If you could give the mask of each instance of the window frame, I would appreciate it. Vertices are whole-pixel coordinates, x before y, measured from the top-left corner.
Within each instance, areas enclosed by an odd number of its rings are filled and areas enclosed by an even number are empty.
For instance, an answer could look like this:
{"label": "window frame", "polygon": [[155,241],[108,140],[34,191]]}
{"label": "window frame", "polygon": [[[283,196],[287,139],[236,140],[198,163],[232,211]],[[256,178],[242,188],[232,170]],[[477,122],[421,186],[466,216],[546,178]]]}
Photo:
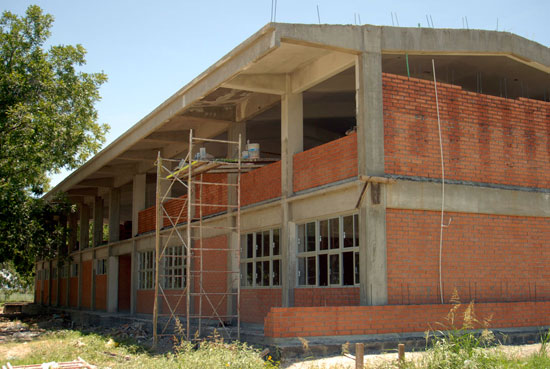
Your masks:
{"label": "window frame", "polygon": [[[266,288],[281,288],[282,284],[282,258],[281,235],[281,228],[277,227],[274,228],[262,229],[252,232],[248,232],[241,235],[240,281],[241,288],[253,289]],[[265,281],[263,272],[260,279],[258,273],[258,264],[261,264],[261,270],[267,262],[269,267],[268,278],[268,283],[264,285]],[[248,255],[248,236],[252,237],[253,246],[252,251],[252,256]],[[265,255],[265,234],[268,233],[269,245],[269,255]],[[275,285],[275,262],[278,262],[279,268],[278,279],[278,283]],[[252,266],[252,279],[251,284],[248,278],[248,265]],[[275,255],[275,233],[278,239],[277,244],[278,253]],[[258,240],[261,240],[261,244],[258,246]]]}
{"label": "window frame", "polygon": [[95,275],[106,275],[108,266],[107,263],[107,259],[105,258],[101,258],[103,259],[96,259],[95,268]]}
{"label": "window frame", "polygon": [[150,290],[154,289],[155,267],[155,254],[153,250],[138,252],[138,290]]}
{"label": "window frame", "polygon": [[[163,289],[182,290],[186,285],[186,257],[184,247],[183,245],[166,247],[164,251],[164,256],[162,283]],[[172,265],[170,261],[174,262]],[[178,279],[180,283],[177,283]],[[177,249],[178,251],[174,253]]]}
{"label": "window frame", "polygon": [[70,276],[71,278],[75,278],[79,277],[79,263],[72,263],[71,265],[70,272]]}
{"label": "window frame", "polygon": [[[360,287],[359,266],[359,217],[358,213],[348,213],[329,217],[320,218],[299,223],[296,224],[296,288],[315,288]],[[344,254],[351,252],[353,257],[352,262],[353,269],[352,274],[354,280],[354,284],[345,284]],[[351,216],[352,224],[352,245],[345,247],[346,236],[345,229],[345,219]],[[331,256],[338,255],[338,283],[332,282],[331,267]],[[333,249],[332,245],[333,237],[331,233],[333,229],[331,222],[338,220],[338,247]],[[315,283],[309,283],[308,267],[312,257],[315,261]],[[321,271],[320,267],[321,259],[326,257],[326,284],[321,284]],[[310,244],[310,240],[308,240],[309,230],[310,226],[314,226],[315,249],[307,251]],[[326,235],[327,240],[326,247],[322,248],[322,239],[325,235],[321,231],[326,221]],[[303,270],[304,276],[301,275]]]}

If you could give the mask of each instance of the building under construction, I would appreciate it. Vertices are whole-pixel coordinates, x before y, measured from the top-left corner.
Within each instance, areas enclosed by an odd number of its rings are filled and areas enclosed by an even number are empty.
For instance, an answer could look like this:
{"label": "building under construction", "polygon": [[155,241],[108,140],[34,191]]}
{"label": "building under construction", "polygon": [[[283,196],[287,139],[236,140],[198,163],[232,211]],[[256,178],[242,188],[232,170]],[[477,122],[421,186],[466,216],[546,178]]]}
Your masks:
{"label": "building under construction", "polygon": [[44,305],[125,314],[144,314],[156,323],[155,333],[161,336],[174,318],[187,323],[187,332],[214,325],[237,337],[242,324],[263,323],[266,338],[369,334],[425,331],[445,316],[454,295],[464,302],[475,301],[478,316],[492,316],[492,327],[528,327],[550,325],[550,142],[550,48],[506,32],[471,30],[269,23],[163,103],[49,192],[47,197],[64,191],[79,210],[67,218],[69,263],[65,257],[37,262],[36,301]]}

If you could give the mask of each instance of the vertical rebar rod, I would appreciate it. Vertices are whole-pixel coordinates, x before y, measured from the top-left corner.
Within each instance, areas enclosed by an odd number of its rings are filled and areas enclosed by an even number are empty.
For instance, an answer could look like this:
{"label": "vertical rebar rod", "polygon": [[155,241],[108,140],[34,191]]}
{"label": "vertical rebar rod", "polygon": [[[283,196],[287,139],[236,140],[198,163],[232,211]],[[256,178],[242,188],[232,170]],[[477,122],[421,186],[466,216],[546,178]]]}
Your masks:
{"label": "vertical rebar rod", "polygon": [[153,346],[156,347],[158,342],[158,334],[157,330],[158,316],[158,303],[159,281],[160,248],[160,234],[162,218],[162,212],[160,199],[161,195],[160,193],[161,189],[162,160],[159,150],[157,157],[157,173],[156,196],[156,215],[155,252],[155,288],[153,312]]}
{"label": "vertical rebar rod", "polygon": [[193,131],[191,128],[189,136],[189,140],[188,169],[188,176],[187,183],[188,181],[187,221],[187,253],[186,286],[186,290],[187,294],[186,299],[187,328],[186,332],[188,341],[190,338],[190,314],[191,292],[191,272],[192,262],[191,239],[192,235],[191,234],[192,230],[191,226],[192,216],[192,207],[193,202],[192,198],[193,194],[192,181],[192,161],[193,139]]}

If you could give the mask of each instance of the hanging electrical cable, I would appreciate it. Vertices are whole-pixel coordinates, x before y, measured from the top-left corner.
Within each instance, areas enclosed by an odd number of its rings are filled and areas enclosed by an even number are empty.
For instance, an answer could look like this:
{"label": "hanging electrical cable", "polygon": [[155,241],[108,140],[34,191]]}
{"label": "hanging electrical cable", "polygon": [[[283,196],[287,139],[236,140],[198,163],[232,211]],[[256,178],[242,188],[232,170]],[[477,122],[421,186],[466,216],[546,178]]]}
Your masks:
{"label": "hanging electrical cable", "polygon": [[442,178],[441,207],[440,231],[439,250],[439,285],[441,301],[442,305],[444,302],[443,293],[442,270],[442,261],[443,239],[444,218],[445,196],[445,171],[443,151],[442,138],[441,125],[439,107],[437,86],[435,64],[434,59],[432,59],[432,64],[434,83],[438,127],[440,152]]}

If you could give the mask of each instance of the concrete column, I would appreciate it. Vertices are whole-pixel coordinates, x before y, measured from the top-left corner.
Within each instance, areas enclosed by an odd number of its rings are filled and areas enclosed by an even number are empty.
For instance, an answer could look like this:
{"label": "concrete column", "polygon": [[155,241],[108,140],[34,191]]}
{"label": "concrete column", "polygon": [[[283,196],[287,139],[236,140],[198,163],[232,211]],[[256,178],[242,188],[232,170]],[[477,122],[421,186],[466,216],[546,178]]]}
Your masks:
{"label": "concrete column", "polygon": [[107,273],[107,311],[112,313],[117,312],[118,306],[118,256],[109,256],[108,260]]}
{"label": "concrete column", "polygon": [[293,155],[303,151],[303,97],[301,93],[297,94],[292,93],[290,89],[290,76],[287,76],[287,93],[282,96],[281,105],[281,174],[282,206],[281,210],[282,214],[281,234],[282,258],[282,303],[283,307],[294,306],[294,288],[296,284],[296,237],[295,226],[292,221],[291,210],[291,205],[284,200],[293,195]]}
{"label": "concrete column", "polygon": [[93,212],[93,224],[92,245],[95,247],[99,245],[103,242],[103,223],[104,203],[102,197],[96,197],[94,201]]}
{"label": "concrete column", "polygon": [[132,202],[132,238],[138,234],[138,215],[141,210],[145,209],[146,195],[146,174],[138,174],[133,177]]}
{"label": "concrete column", "polygon": [[[358,174],[363,175],[372,175],[379,176],[384,174],[384,137],[383,114],[382,77],[382,60],[379,42],[378,45],[366,45],[367,51],[359,55],[356,62],[356,93],[358,160]],[[371,183],[359,211],[360,257],[360,305],[382,305],[387,304],[387,271],[386,248],[386,190],[385,185]]]}
{"label": "concrete column", "polygon": [[[228,239],[228,247],[231,251],[228,253],[227,262],[227,268],[231,271],[240,271],[240,267],[238,260],[241,250],[241,235],[237,232],[230,232]],[[228,130],[228,140],[238,142],[240,135],[241,143],[240,151],[245,150],[246,140],[246,122],[232,123]],[[227,280],[227,291],[233,293],[237,292],[238,286],[240,282],[240,273],[232,273]],[[227,311],[229,315],[237,315],[237,300],[235,295],[227,295]],[[227,152],[227,158],[237,158],[241,155],[238,145],[228,143]],[[238,203],[236,187],[228,187],[228,205],[235,205]],[[228,183],[237,184],[237,174],[228,174]],[[230,220],[232,228],[236,226],[236,218],[233,216]],[[234,209],[228,209],[230,212]]]}
{"label": "concrete column", "polygon": [[120,228],[119,230],[120,222],[120,195],[121,193],[120,188],[114,188],[110,190],[109,205],[109,243],[119,241],[120,235]]}
{"label": "concrete column", "polygon": [[80,249],[81,250],[88,248],[89,244],[89,230],[90,210],[89,206],[85,204],[80,204],[80,233],[79,237]]}
{"label": "concrete column", "polygon": [[69,216],[68,222],[69,232],[68,247],[68,251],[69,255],[72,251],[75,251],[77,240],[78,234],[77,236],[78,220],[77,213],[70,213]]}
{"label": "concrete column", "polygon": [[138,276],[138,261],[137,248],[137,244],[135,240],[132,241],[131,262],[131,283],[130,306],[130,313],[135,315],[136,311],[137,298]]}

